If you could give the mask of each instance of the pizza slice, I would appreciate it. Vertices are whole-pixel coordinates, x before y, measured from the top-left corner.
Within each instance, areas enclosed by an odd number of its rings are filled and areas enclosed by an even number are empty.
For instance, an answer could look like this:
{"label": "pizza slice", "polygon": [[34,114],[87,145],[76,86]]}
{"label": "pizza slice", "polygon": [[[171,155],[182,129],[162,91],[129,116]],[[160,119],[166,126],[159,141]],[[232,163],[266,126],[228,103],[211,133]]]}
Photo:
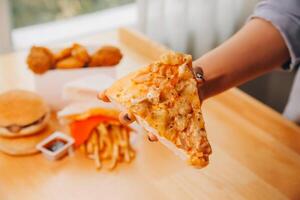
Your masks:
{"label": "pizza slice", "polygon": [[113,102],[119,105],[135,115],[138,123],[149,132],[155,134],[161,142],[193,166],[201,168],[207,165],[209,161],[209,156],[211,153],[211,148],[207,138],[201,108],[201,103],[198,95],[197,82],[192,71],[192,56],[179,53],[169,52],[161,57],[161,59],[153,63],[148,66],[130,74],[114,83],[106,92],[107,97]]}

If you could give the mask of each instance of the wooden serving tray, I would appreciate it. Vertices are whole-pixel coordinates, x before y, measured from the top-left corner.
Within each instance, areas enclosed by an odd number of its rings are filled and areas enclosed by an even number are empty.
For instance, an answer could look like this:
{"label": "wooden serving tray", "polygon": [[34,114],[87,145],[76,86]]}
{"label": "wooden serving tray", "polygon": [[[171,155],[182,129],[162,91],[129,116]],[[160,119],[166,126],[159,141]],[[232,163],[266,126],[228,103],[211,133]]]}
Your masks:
{"label": "wooden serving tray", "polygon": [[[40,155],[25,157],[11,157],[0,153],[0,199],[6,200],[29,199],[34,200],[49,199],[90,199],[178,199],[300,199],[300,130],[298,126],[288,121],[276,112],[245,94],[236,88],[205,101],[203,107],[208,135],[213,151],[210,163],[206,168],[200,170],[192,168],[184,163],[164,146],[159,143],[150,143],[143,135],[139,139],[137,145],[137,158],[130,164],[121,164],[113,173],[106,170],[97,171],[93,162],[85,157],[81,152],[77,151],[73,157],[68,157],[57,162],[50,162]],[[118,76],[122,76],[129,72],[147,64],[168,49],[148,39],[140,33],[126,29],[111,32],[81,40],[85,42],[115,43],[120,46],[125,57],[118,69]],[[18,60],[23,59],[25,54],[17,53],[8,55],[0,58],[8,63],[10,59]],[[18,80],[23,80],[20,76]]]}

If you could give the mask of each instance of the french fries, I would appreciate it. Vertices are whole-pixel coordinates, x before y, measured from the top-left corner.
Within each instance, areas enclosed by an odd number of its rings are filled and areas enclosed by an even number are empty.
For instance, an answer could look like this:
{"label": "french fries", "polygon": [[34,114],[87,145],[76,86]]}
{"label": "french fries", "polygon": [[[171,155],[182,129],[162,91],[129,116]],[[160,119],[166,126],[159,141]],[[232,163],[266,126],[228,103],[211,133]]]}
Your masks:
{"label": "french fries", "polygon": [[85,150],[84,151],[87,156],[95,161],[96,169],[100,170],[103,167],[104,163],[108,163],[107,166],[108,169],[111,170],[115,169],[118,164],[124,162],[130,163],[135,157],[135,152],[130,144],[130,129],[120,124],[112,124],[100,123],[93,131],[90,136],[88,140],[83,144],[82,144],[80,148]]}

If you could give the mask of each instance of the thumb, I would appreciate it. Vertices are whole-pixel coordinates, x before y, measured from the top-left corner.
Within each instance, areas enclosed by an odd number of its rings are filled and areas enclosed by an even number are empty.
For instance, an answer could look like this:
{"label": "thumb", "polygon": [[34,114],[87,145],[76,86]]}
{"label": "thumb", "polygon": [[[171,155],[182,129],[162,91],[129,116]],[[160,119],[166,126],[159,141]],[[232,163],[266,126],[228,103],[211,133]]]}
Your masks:
{"label": "thumb", "polygon": [[152,142],[154,142],[158,141],[158,138],[152,133],[148,132],[147,134],[148,136],[148,140]]}

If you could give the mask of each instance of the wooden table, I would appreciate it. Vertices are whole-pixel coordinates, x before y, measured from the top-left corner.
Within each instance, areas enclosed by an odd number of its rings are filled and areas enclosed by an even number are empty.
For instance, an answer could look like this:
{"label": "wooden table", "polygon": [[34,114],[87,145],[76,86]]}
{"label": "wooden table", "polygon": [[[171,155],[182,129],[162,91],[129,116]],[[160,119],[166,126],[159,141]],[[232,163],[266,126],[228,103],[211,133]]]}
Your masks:
{"label": "wooden table", "polygon": [[[161,144],[148,142],[144,136],[140,136],[136,144],[137,158],[129,165],[124,164],[112,172],[95,170],[94,163],[83,156],[80,152],[76,152],[75,156],[66,158],[57,162],[51,162],[46,160],[40,155],[28,157],[11,157],[0,153],[0,199],[6,200],[29,199],[139,199],[278,199],[300,199],[300,127],[285,119],[278,113],[237,89],[232,89],[205,102],[203,106],[209,140],[213,149],[210,165],[200,171],[188,166]],[[123,49],[125,61],[129,71],[147,63],[160,53],[164,48],[134,33],[130,33],[119,41],[116,31],[84,40],[79,42],[117,43]],[[24,62],[26,51],[0,56],[0,91],[18,87],[34,90],[32,75],[26,70]],[[141,48],[147,43],[149,48]]]}

